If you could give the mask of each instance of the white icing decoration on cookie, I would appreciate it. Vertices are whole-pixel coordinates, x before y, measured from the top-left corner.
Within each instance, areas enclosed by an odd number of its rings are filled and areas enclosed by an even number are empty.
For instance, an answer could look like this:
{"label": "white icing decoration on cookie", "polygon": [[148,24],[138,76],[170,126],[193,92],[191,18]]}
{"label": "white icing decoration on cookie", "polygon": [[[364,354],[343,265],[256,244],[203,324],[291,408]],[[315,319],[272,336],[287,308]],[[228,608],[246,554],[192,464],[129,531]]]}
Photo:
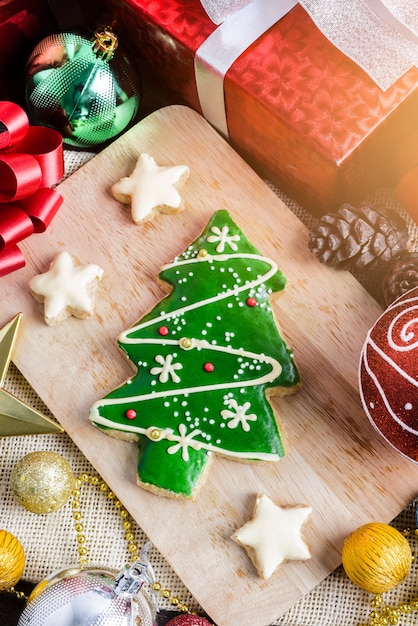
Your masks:
{"label": "white icing decoration on cookie", "polygon": [[[269,269],[252,280],[247,280],[244,285],[237,286],[232,289],[226,289],[212,297],[186,305],[168,313],[163,312],[158,316],[136,325],[121,333],[118,339],[121,343],[139,345],[139,344],[173,346],[188,350],[195,349],[201,349],[226,353],[250,360],[256,363],[269,364],[271,368],[269,372],[244,381],[237,380],[216,384],[209,384],[164,391],[152,391],[151,393],[117,398],[105,398],[95,403],[91,410],[91,420],[106,427],[114,428],[116,423],[99,414],[99,406],[112,405],[141,402],[160,397],[168,398],[180,394],[198,393],[203,392],[208,393],[212,390],[225,389],[240,389],[242,393],[245,387],[251,387],[271,382],[281,374],[282,366],[277,360],[264,354],[251,352],[242,348],[236,349],[230,345],[224,346],[218,344],[210,343],[204,339],[192,338],[170,339],[166,337],[162,338],[138,338],[129,336],[139,330],[155,324],[165,322],[182,315],[190,310],[199,309],[211,303],[218,302],[229,297],[233,294],[253,289],[262,284],[274,275],[278,269],[276,263],[270,259],[260,255],[248,253],[237,254],[221,254],[215,257],[208,254],[176,261],[164,266],[163,270],[202,262],[215,263],[224,263],[231,259],[254,259],[264,262],[269,265]],[[231,452],[210,443],[199,442],[202,449],[215,452],[219,451],[225,456],[246,459],[270,460],[277,457],[271,453],[257,452],[248,453],[235,451]],[[117,425],[118,430],[148,435],[152,430],[137,426],[133,423]],[[168,439],[168,434],[162,436]]]}
{"label": "white icing decoration on cookie", "polygon": [[234,242],[240,240],[240,236],[236,234],[234,235],[229,235],[229,230],[228,226],[224,225],[221,230],[216,226],[211,227],[211,232],[215,234],[208,236],[206,240],[210,243],[214,243],[219,242],[218,246],[216,247],[216,251],[220,253],[224,252],[225,248],[225,245],[229,245],[232,250],[235,251],[239,248]]}
{"label": "white icing decoration on cookie", "polygon": [[[175,267],[200,262],[206,262],[213,263],[217,262],[222,263],[231,259],[241,259],[245,258],[263,261],[271,267],[265,274],[257,276],[255,280],[246,281],[244,285],[237,286],[232,289],[227,289],[223,292],[219,293],[212,297],[187,305],[169,313],[169,314],[162,313],[157,317],[134,326],[121,333],[118,340],[125,343],[137,343],[137,339],[130,339],[129,334],[133,333],[139,329],[144,328],[158,322],[170,319],[174,315],[180,315],[184,313],[197,308],[201,308],[209,304],[220,301],[238,293],[248,290],[265,282],[271,278],[278,270],[276,263],[269,258],[259,255],[247,253],[223,255],[215,257],[208,255],[205,257],[197,257],[164,265],[162,271]],[[158,342],[166,343],[166,340],[155,340]]]}
{"label": "white icing decoration on cookie", "polygon": [[44,303],[44,311],[45,321],[51,325],[71,315],[82,318],[88,317],[93,313],[96,289],[103,275],[103,270],[96,264],[83,265],[76,265],[74,260],[67,251],[63,251],[55,257],[50,266],[49,270],[32,278],[29,283],[30,290],[37,300]]}
{"label": "white icing decoration on cookie", "polygon": [[307,506],[287,507],[283,508],[277,505],[267,495],[257,495],[253,518],[240,529],[233,534],[232,539],[237,543],[248,549],[249,554],[261,577],[265,579],[269,578],[284,561],[303,561],[311,558],[310,550],[302,534],[302,528],[312,512],[312,508]]}
{"label": "white icing decoration on cookie", "polygon": [[200,450],[203,446],[202,442],[193,440],[196,435],[202,435],[202,430],[196,429],[187,434],[187,428],[182,422],[179,426],[179,437],[172,432],[168,433],[166,437],[168,441],[173,441],[178,442],[166,450],[170,454],[174,454],[180,450],[183,461],[189,461],[189,457],[188,448],[190,447],[195,450]]}
{"label": "white icing decoration on cookie", "polygon": [[174,363],[172,362],[174,355],[170,354],[165,357],[161,355],[156,355],[154,360],[162,366],[160,367],[155,367],[151,368],[150,373],[153,375],[159,375],[159,382],[165,383],[171,378],[172,381],[176,383],[180,382],[180,377],[176,374],[176,370],[180,370],[183,367],[181,363]]}
{"label": "white icing decoration on cookie", "polygon": [[144,153],[139,156],[136,166],[130,176],[122,178],[112,186],[111,193],[117,200],[125,204],[131,204],[131,210],[133,221],[137,224],[152,218],[155,211],[170,213],[180,210],[183,203],[178,188],[189,176],[189,169],[186,165],[168,166],[158,166],[153,157]]}
{"label": "white icing decoration on cookie", "polygon": [[232,429],[237,428],[239,424],[245,432],[249,432],[250,428],[249,421],[256,421],[258,417],[254,414],[246,414],[251,405],[250,402],[246,402],[241,406],[237,403],[235,399],[231,399],[228,404],[229,408],[221,411],[222,418],[226,420],[231,420],[227,424],[228,428]]}
{"label": "white icing decoration on cookie", "polygon": [[[247,357],[256,359],[261,362],[271,365],[271,370],[262,376],[257,377],[250,380],[240,381],[236,383],[230,382],[209,385],[207,384],[190,388],[163,391],[150,394],[146,394],[121,398],[103,399],[97,402],[95,405],[102,406],[109,404],[124,404],[127,402],[140,402],[152,398],[173,396],[182,393],[198,393],[204,390],[208,391],[216,389],[227,389],[237,387],[255,386],[270,382],[280,375],[282,369],[280,363],[273,358],[265,355],[255,353],[241,349],[232,349],[231,347],[215,346],[209,343],[205,340],[197,340],[193,339],[194,347],[198,348],[200,347],[217,352],[224,352],[235,355],[243,355]],[[180,342],[175,340],[161,340],[139,339],[132,343],[138,344],[143,343],[162,343],[179,346]],[[107,425],[107,419],[101,416],[100,421],[103,425]],[[135,424],[130,424],[128,429],[136,429]],[[118,425],[120,429],[124,425]]]}

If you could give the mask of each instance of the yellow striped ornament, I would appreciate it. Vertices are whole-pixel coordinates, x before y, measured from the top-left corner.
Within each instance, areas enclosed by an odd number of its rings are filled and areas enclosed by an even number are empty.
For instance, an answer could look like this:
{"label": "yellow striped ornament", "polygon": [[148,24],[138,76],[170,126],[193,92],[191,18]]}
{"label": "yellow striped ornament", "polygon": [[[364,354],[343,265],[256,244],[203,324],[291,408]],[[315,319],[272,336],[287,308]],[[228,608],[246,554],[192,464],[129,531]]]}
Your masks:
{"label": "yellow striped ornament", "polygon": [[0,591],[8,590],[18,582],[22,575],[25,564],[25,557],[23,547],[17,538],[12,534],[5,530],[0,530]]}
{"label": "yellow striped ornament", "polygon": [[344,541],[342,553],[342,563],[347,576],[359,587],[373,594],[383,593],[396,587],[405,579],[409,572],[412,561],[412,553],[408,541],[398,530],[387,524],[376,522],[372,522],[362,526],[348,535]]}

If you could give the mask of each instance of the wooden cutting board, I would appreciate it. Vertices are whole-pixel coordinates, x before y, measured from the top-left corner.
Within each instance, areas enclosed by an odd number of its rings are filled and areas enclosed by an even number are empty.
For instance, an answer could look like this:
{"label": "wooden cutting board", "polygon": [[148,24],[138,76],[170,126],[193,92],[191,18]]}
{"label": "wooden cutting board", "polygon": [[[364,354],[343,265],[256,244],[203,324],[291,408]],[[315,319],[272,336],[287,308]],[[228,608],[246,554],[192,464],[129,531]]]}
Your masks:
{"label": "wooden cutting board", "polygon": [[[219,626],[267,626],[339,565],[343,539],[350,531],[371,520],[390,521],[417,495],[418,467],[391,449],[371,427],[360,405],[357,380],[358,361],[365,334],[381,312],[377,304],[350,274],[321,266],[307,248],[308,231],[296,217],[198,114],[181,106],[167,107],[147,117],[59,186],[65,202],[46,233],[32,236],[21,246],[28,262],[25,268],[1,279],[2,298],[1,325],[21,310],[23,318],[13,360],[58,420],[121,500],[206,611]],[[171,261],[200,233],[216,209],[226,209],[263,254],[274,259],[289,281],[285,292],[273,301],[273,308],[300,369],[304,387],[294,396],[272,401],[286,434],[287,457],[276,464],[250,465],[216,457],[204,487],[194,502],[173,500],[153,495],[135,485],[137,445],[111,438],[92,426],[87,418],[90,405],[131,376],[131,366],[116,347],[116,337],[156,304],[164,293],[156,278],[161,266]],[[266,582],[259,579],[245,551],[230,540],[230,535],[250,518],[255,496],[261,491],[284,505],[310,504],[314,510],[305,530],[313,558],[303,563],[287,562]],[[95,317],[85,321],[72,318],[51,329],[43,322],[43,308],[29,295],[28,282],[33,275],[46,271],[51,260],[64,249],[83,263],[98,263],[106,272],[99,288]],[[181,214],[157,217],[153,222],[136,227],[128,210],[110,197],[110,185],[131,172],[140,152],[149,152],[159,164],[188,164],[192,174],[182,192],[187,208]]]}

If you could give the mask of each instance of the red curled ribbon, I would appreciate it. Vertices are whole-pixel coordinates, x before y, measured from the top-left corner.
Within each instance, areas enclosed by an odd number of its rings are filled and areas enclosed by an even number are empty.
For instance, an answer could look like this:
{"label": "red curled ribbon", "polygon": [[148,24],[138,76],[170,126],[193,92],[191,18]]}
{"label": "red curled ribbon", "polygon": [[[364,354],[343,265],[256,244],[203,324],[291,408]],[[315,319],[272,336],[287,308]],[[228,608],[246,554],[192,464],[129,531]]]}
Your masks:
{"label": "red curled ribbon", "polygon": [[0,101],[0,277],[24,266],[26,260],[16,244],[32,234],[44,232],[57,212],[63,201],[62,195],[50,187],[60,181],[64,173],[62,137],[56,130],[43,127],[30,126],[26,113],[19,105],[6,101]]}

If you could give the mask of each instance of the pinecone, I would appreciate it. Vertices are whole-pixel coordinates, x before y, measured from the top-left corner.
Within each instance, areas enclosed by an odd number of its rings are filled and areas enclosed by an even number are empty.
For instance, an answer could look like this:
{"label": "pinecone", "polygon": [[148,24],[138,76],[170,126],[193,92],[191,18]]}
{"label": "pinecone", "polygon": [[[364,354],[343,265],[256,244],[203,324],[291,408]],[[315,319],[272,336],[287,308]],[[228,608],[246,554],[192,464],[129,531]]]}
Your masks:
{"label": "pinecone", "polygon": [[408,291],[418,286],[418,251],[413,252],[405,252],[396,257],[392,260],[384,277],[382,283],[382,294],[384,306],[387,307],[396,299]]}
{"label": "pinecone", "polygon": [[309,238],[308,247],[317,257],[320,262],[343,269],[356,270],[372,265],[377,262],[387,262],[407,248],[408,232],[406,223],[396,211],[380,207],[372,207],[365,203],[357,207],[344,203],[336,212],[323,216],[317,225],[312,228]]}

